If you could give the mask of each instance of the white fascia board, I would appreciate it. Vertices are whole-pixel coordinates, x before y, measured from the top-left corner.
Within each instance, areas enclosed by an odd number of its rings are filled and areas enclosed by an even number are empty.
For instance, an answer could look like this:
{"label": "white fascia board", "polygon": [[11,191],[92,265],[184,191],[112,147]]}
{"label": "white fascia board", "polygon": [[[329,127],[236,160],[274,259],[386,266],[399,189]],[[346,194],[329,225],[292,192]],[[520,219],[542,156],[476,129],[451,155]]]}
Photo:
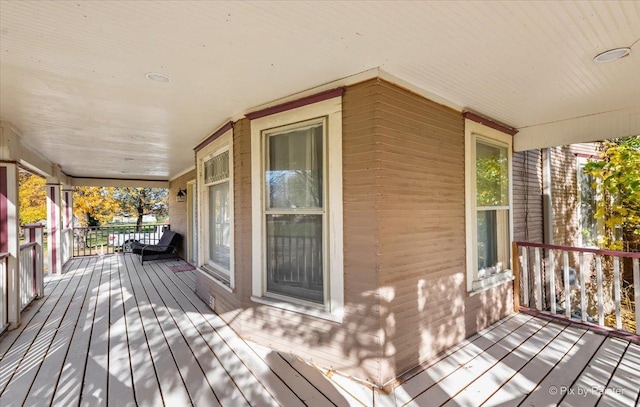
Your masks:
{"label": "white fascia board", "polygon": [[640,135],[640,107],[601,113],[549,123],[520,128],[518,133],[514,136],[514,151],[524,151],[556,146],[568,145],[578,143],[591,142],[636,135]]}

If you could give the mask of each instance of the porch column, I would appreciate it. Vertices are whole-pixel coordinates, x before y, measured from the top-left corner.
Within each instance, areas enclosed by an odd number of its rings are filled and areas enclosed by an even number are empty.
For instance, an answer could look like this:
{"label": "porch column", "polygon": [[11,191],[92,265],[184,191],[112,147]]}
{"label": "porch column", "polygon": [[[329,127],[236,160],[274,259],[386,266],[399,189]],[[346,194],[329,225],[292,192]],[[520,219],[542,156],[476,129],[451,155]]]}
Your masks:
{"label": "porch column", "polygon": [[62,246],[63,250],[62,255],[62,265],[73,256],[73,236],[72,232],[73,224],[73,189],[69,186],[65,186],[62,191],[62,203],[61,207],[62,219]]}
{"label": "porch column", "polygon": [[46,184],[47,194],[47,215],[48,237],[48,247],[49,269],[51,275],[60,274],[62,269],[62,242],[61,193],[61,184]]}
{"label": "porch column", "polygon": [[0,298],[4,296],[5,291],[8,299],[6,299],[7,309],[6,320],[9,324],[9,329],[13,329],[17,328],[20,322],[20,291],[19,256],[20,249],[19,238],[19,234],[18,167],[16,163],[10,162],[0,162],[0,252],[9,253],[7,264],[7,276],[5,281],[0,281],[0,289],[5,282],[7,283],[6,292],[4,289],[0,290]]}

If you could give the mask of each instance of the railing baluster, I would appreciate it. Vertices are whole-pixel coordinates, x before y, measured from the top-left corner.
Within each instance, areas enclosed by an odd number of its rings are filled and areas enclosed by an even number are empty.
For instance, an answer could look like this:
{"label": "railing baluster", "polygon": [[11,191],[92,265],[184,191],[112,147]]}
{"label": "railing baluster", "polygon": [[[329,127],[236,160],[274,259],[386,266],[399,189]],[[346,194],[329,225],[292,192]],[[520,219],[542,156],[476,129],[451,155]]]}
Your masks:
{"label": "railing baluster", "polygon": [[633,268],[634,290],[635,312],[636,330],[636,334],[640,334],[640,259],[634,257],[633,261]]}
{"label": "railing baluster", "polygon": [[597,284],[597,297],[598,319],[598,323],[600,326],[604,326],[604,315],[603,292],[603,284],[602,265],[601,256],[596,254],[596,262]]}
{"label": "railing baluster", "polygon": [[580,302],[581,306],[581,318],[582,322],[587,322],[586,303],[586,284],[584,258],[584,254],[579,252],[579,270],[580,284],[581,298]]}
{"label": "railing baluster", "polygon": [[528,249],[525,247],[523,247],[523,264],[522,271],[521,276],[522,274],[523,294],[523,299],[525,307],[530,307],[529,300],[529,289],[528,284],[529,280],[528,257]]}
{"label": "railing baluster", "polygon": [[554,254],[553,250],[548,250],[549,260],[549,280],[548,278],[550,288],[549,289],[550,294],[548,296],[550,297],[549,302],[550,300],[550,310],[553,315],[557,314],[556,313],[556,298],[555,275],[555,263]]}
{"label": "railing baluster", "polygon": [[534,260],[535,258],[534,267],[534,273],[536,288],[536,306],[539,311],[543,310],[542,303],[542,285],[541,260],[540,249],[536,247],[534,250]]}
{"label": "railing baluster", "polygon": [[570,292],[569,269],[569,254],[567,251],[563,251],[563,264],[564,278],[565,300],[565,316],[569,319],[571,316],[571,301]]}
{"label": "railing baluster", "polygon": [[614,279],[614,299],[615,303],[616,325],[616,329],[622,329],[621,310],[621,297],[620,274],[620,266],[619,257],[615,256],[617,257],[613,257]]}

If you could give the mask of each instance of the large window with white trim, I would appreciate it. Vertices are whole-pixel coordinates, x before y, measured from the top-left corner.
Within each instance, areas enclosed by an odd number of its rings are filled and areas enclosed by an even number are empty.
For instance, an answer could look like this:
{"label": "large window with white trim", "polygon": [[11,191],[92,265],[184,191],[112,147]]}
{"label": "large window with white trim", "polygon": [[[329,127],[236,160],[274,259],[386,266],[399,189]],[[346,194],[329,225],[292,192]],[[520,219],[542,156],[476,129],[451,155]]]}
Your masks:
{"label": "large window with white trim", "polygon": [[254,279],[253,294],[254,300],[263,301],[301,311],[335,319],[342,311],[342,242],[341,105],[339,98],[252,120],[252,181],[254,209],[253,216],[253,275]]}
{"label": "large window with white trim", "polygon": [[512,278],[510,269],[511,223],[511,136],[471,121],[466,120],[466,168],[467,172],[466,191],[467,213],[467,249],[468,291],[475,291],[483,289]]}
{"label": "large window with white trim", "polygon": [[201,227],[202,244],[199,262],[200,268],[228,287],[233,287],[233,190],[231,130],[229,131],[206,147],[198,153],[198,170],[201,198],[201,216],[203,220]]}

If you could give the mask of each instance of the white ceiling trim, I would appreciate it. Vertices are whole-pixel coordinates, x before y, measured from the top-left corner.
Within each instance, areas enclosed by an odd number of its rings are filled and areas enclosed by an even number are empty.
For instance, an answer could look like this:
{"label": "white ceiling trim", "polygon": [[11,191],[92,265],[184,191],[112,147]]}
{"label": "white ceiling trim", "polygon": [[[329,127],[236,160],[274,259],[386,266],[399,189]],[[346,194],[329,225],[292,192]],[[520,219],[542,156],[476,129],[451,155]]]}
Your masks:
{"label": "white ceiling trim", "polygon": [[598,141],[636,135],[640,135],[640,108],[631,108],[623,110],[606,112],[544,124],[523,128],[514,136],[514,151],[521,151],[586,142]]}

